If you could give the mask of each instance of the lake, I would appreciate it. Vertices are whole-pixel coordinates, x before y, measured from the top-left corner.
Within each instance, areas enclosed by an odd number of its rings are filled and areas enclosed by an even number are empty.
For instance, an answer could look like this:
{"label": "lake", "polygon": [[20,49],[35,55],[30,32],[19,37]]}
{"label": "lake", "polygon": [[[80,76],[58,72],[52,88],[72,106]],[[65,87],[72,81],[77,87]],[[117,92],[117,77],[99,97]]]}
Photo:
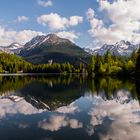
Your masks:
{"label": "lake", "polygon": [[77,75],[66,75],[68,76],[60,75],[21,75],[17,76],[16,75],[12,76],[0,76],[0,140],[28,140],[26,139],[34,140],[69,140],[73,139],[86,140],[132,140],[140,140],[140,81],[139,79],[128,79],[112,78],[108,77],[104,78],[97,78],[91,79],[83,76]]}

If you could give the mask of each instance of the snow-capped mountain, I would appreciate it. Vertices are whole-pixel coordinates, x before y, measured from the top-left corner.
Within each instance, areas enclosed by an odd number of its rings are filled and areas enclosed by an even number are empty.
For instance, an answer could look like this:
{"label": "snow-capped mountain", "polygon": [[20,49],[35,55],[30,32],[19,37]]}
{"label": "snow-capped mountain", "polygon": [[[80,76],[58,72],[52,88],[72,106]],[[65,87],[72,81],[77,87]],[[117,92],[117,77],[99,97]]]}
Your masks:
{"label": "snow-capped mountain", "polygon": [[10,51],[8,52],[10,53],[14,53],[12,54],[16,53],[16,54],[20,52],[20,50],[22,50],[24,46],[16,42],[13,43],[5,48]]}
{"label": "snow-capped mountain", "polygon": [[139,43],[138,45],[131,44],[130,42],[122,40],[123,41],[117,42],[118,43],[112,45],[104,44],[101,48],[93,50],[89,49],[90,50],[86,49],[85,49],[88,53],[92,54],[96,54],[103,55],[108,51],[106,50],[110,50],[110,51],[113,55],[117,55],[118,57],[118,55],[125,56],[130,56],[131,54],[134,50],[138,50],[139,46],[140,47]]}
{"label": "snow-capped mountain", "polygon": [[37,48],[41,47],[46,44],[49,44],[47,45],[52,44],[58,45],[58,44],[67,42],[72,43],[67,39],[61,38],[54,34],[47,34],[49,35],[44,36],[46,35],[38,36],[34,37],[31,41],[28,42],[24,45],[25,49],[29,50],[34,48],[37,47]]}
{"label": "snow-capped mountain", "polygon": [[20,52],[20,50],[22,50],[24,46],[19,44],[20,43],[15,42],[13,43],[8,46],[1,46],[0,48],[0,52],[4,52],[12,54],[16,54]]}
{"label": "snow-capped mountain", "polygon": [[[0,52],[4,52],[8,53],[17,54],[24,57],[31,56],[34,54],[42,53],[40,54],[48,53],[43,51],[48,51],[48,50],[54,53],[58,52],[61,53],[68,51],[68,49],[68,48],[65,47],[70,47],[69,49],[72,49],[70,46],[78,46],[69,40],[64,38],[61,38],[55,34],[47,34],[49,35],[45,35],[37,36],[32,39],[24,45],[18,44],[20,43],[15,42],[8,46],[4,47],[0,47]],[[100,48],[96,49],[92,48],[83,48],[85,49],[79,48],[79,50],[85,52],[89,54],[95,54],[104,55],[107,51],[108,49],[114,55],[118,55],[127,56],[131,55],[132,52],[140,47],[140,44],[136,45],[133,44],[127,41],[121,40],[123,41],[118,42],[114,44],[108,45],[110,44],[105,44]],[[74,51],[75,50],[74,48],[76,47],[73,47]]]}
{"label": "snow-capped mountain", "polygon": [[37,36],[35,37],[24,45],[26,49],[31,49],[35,47],[36,47],[37,44],[41,44],[45,39],[47,37],[43,35],[41,36]]}
{"label": "snow-capped mountain", "polygon": [[35,37],[30,41],[25,44],[23,49],[22,49],[18,55],[21,56],[30,62],[35,64],[48,63],[49,60],[53,60],[53,62],[62,63],[69,62],[73,64],[81,57],[85,60],[88,56],[89,57],[91,56],[81,48],[69,40],[64,38],[62,38],[58,36],[55,34],[49,34],[45,36],[44,35]]}
{"label": "snow-capped mountain", "polygon": [[84,48],[84,51],[92,55],[94,50],[96,50],[94,48],[90,48],[86,47],[88,48]]}

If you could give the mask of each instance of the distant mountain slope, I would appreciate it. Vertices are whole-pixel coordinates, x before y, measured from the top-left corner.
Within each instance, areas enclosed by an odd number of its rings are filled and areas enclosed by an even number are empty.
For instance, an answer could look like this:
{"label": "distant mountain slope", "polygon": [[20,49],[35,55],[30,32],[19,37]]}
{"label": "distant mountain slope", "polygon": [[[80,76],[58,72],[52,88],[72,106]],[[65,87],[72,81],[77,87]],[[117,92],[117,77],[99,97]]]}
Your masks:
{"label": "distant mountain slope", "polygon": [[7,51],[8,49],[10,53],[16,53],[16,54],[20,52],[23,48],[24,46],[16,42],[13,43],[6,47]]}
{"label": "distant mountain slope", "polygon": [[27,69],[31,64],[23,59],[24,58],[18,57],[18,56],[14,54],[10,54],[3,52],[1,52],[0,55],[0,73],[12,73],[23,72],[27,70]]}
{"label": "distant mountain slope", "polygon": [[16,42],[13,43],[8,46],[1,46],[0,48],[0,52],[3,52],[11,54],[16,54],[20,52],[23,48],[24,46]]}
{"label": "distant mountain slope", "polygon": [[106,50],[110,50],[111,53],[117,56],[130,56],[131,54],[134,50],[138,50],[138,49],[140,46],[140,45],[134,45],[127,41],[122,40],[122,41],[115,43],[117,44],[112,45],[104,44],[101,48],[93,50],[87,49],[86,47],[85,51],[89,52],[91,54],[96,54],[103,55],[108,51]]}
{"label": "distant mountain slope", "polygon": [[73,43],[69,40],[67,39],[61,38],[54,34],[49,34],[46,36],[38,36],[34,38],[30,41],[26,43],[24,47],[19,54],[21,56],[26,59],[26,60],[35,64],[49,63],[48,62],[48,60],[52,60],[55,62],[62,63],[67,62],[74,63],[80,58],[87,59],[91,56],[81,48]]}

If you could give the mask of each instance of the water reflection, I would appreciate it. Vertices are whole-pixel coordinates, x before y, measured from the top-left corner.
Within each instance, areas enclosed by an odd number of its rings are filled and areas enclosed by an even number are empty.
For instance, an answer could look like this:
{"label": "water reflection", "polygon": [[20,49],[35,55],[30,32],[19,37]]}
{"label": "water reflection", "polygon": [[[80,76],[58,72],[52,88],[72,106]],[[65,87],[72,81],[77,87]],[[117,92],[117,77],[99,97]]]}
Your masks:
{"label": "water reflection", "polygon": [[140,111],[139,100],[140,84],[139,80],[131,79],[133,80],[111,79],[113,78],[92,79],[84,78],[80,76],[73,76],[33,76],[5,77],[1,77],[0,84],[2,88],[0,88],[1,97],[0,100],[0,135],[3,140],[12,139],[32,139],[36,140],[51,139],[86,139],[106,140],[123,139],[132,139],[136,140],[140,139]]}

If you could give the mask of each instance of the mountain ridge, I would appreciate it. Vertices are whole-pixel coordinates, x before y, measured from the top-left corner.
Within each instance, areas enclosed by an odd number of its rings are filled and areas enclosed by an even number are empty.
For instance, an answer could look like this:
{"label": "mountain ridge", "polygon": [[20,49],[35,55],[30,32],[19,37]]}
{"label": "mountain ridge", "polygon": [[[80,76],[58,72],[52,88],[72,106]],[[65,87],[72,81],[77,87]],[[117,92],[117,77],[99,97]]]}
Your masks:
{"label": "mountain ridge", "polygon": [[89,52],[91,54],[98,55],[96,54],[103,55],[107,52],[108,49],[113,55],[120,56],[130,56],[133,51],[137,51],[139,49],[140,45],[140,44],[136,44],[136,45],[133,44],[128,41],[121,40],[120,42],[116,42],[115,44],[108,45],[110,44],[105,44],[100,48],[92,50],[90,49],[85,48],[85,51]]}
{"label": "mountain ridge", "polygon": [[52,60],[57,63],[62,63],[69,62],[72,64],[74,64],[78,59],[82,57],[84,59],[89,59],[90,55],[81,48],[69,40],[64,38],[62,38],[54,34],[49,34],[45,36],[37,36],[30,41],[25,44],[23,49],[22,49],[18,55],[22,56],[26,60],[35,64],[39,64],[48,63],[49,60]]}
{"label": "mountain ridge", "polygon": [[15,54],[34,64],[39,64],[48,63],[49,60],[53,60],[53,62],[60,63],[70,62],[70,63],[74,64],[75,62],[76,61],[81,58],[84,60],[88,60],[89,63],[89,59],[92,54],[97,55],[97,54],[102,55],[104,55],[107,51],[108,49],[113,55],[120,56],[130,56],[133,51],[135,50],[137,51],[140,45],[139,44],[135,45],[131,43],[128,41],[122,40],[114,44],[108,45],[109,44],[104,44],[101,48],[95,49],[94,50],[89,48],[81,48],[69,40],[58,36],[55,34],[50,34],[46,35],[43,35],[37,36],[33,38],[28,42],[24,45],[22,45],[16,42],[14,42],[8,46],[2,47],[0,47],[0,51],[1,53],[4,52],[12,54]]}

